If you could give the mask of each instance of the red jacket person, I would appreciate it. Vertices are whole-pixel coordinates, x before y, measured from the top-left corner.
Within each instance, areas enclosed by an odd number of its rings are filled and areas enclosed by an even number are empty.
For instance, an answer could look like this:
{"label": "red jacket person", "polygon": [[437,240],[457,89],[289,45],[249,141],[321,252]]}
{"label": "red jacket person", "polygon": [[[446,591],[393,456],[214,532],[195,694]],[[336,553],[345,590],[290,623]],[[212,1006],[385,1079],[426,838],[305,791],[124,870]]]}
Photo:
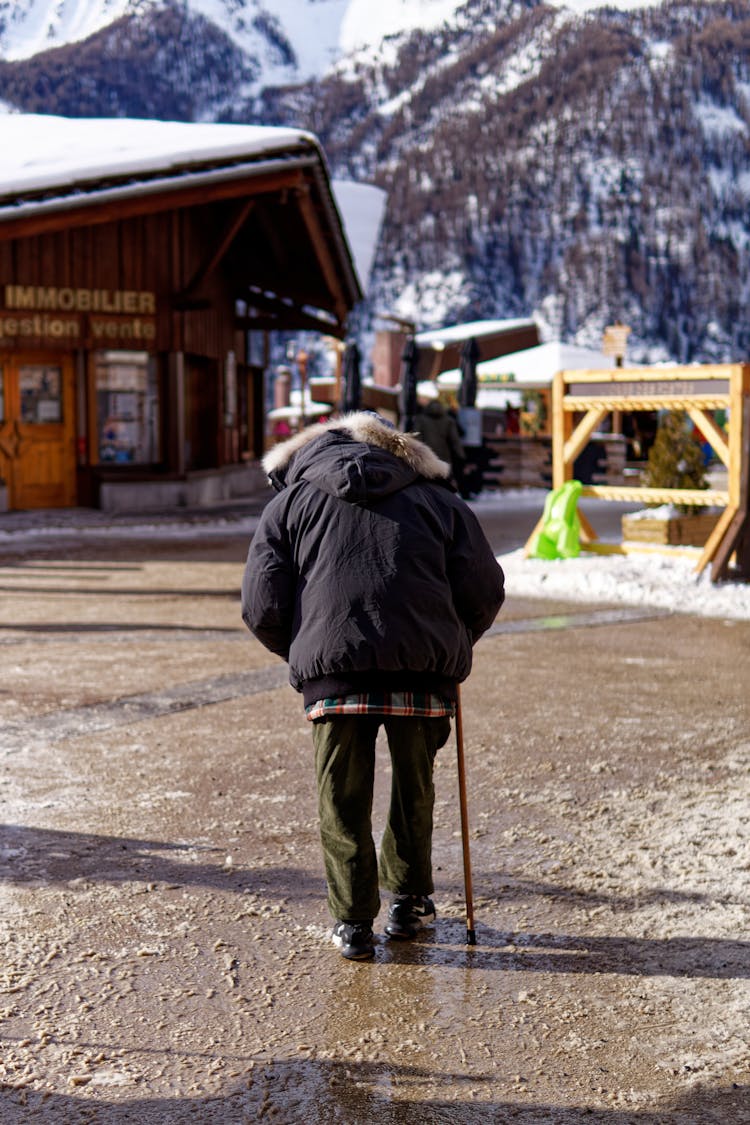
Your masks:
{"label": "red jacket person", "polygon": [[[470,674],[473,645],[493,621],[504,599],[504,575],[471,509],[447,486],[451,468],[414,436],[397,431],[377,415],[361,412],[309,427],[271,450],[262,461],[277,494],[266,506],[249,549],[242,590],[242,617],[257,639],[289,663],[291,685],[302,694],[313,737],[319,801],[320,828],[334,940],[348,959],[365,960],[374,956],[372,924],[380,908],[379,885],[393,895],[384,932],[391,938],[408,938],[435,915],[431,856],[434,796],[433,767],[436,751],[448,740],[458,684]],[[378,861],[371,826],[376,736],[381,725],[385,728],[392,764],[391,800]]]}

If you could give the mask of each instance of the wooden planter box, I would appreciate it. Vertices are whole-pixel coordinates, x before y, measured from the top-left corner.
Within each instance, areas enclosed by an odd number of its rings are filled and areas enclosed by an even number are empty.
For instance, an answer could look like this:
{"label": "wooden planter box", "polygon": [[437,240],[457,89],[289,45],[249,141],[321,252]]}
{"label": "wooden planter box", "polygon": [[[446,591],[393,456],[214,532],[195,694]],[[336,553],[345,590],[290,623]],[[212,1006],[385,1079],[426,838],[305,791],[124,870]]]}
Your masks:
{"label": "wooden planter box", "polygon": [[719,513],[702,512],[694,515],[680,515],[667,518],[622,516],[622,532],[624,540],[644,542],[675,546],[704,546],[719,519]]}

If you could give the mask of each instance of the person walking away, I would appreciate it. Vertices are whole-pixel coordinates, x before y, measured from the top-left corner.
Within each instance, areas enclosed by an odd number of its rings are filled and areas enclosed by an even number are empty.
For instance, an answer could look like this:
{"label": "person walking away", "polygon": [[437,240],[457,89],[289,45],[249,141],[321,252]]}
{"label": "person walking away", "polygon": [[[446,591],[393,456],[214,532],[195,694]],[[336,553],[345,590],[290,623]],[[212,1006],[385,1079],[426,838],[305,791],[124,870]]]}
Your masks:
{"label": "person walking away", "polygon": [[418,437],[435,453],[437,457],[450,465],[454,482],[459,486],[462,480],[466,456],[456,418],[439,399],[437,388],[433,382],[425,381],[417,384],[417,408],[414,418],[414,429]]}
{"label": "person walking away", "polygon": [[[268,452],[262,462],[277,493],[264,509],[249,549],[242,587],[242,617],[259,642],[288,662],[291,685],[301,694],[312,729],[322,846],[334,940],[347,960],[367,960],[374,956],[373,923],[380,909],[380,885],[392,894],[385,932],[390,939],[413,938],[422,924],[434,920],[432,850],[435,755],[448,738],[459,683],[470,674],[473,645],[493,621],[504,599],[504,576],[474,514],[448,484],[449,467],[413,435],[401,433],[377,415],[363,411],[311,426]],[[371,830],[376,736],[384,726],[392,764],[391,799],[378,860]]]}

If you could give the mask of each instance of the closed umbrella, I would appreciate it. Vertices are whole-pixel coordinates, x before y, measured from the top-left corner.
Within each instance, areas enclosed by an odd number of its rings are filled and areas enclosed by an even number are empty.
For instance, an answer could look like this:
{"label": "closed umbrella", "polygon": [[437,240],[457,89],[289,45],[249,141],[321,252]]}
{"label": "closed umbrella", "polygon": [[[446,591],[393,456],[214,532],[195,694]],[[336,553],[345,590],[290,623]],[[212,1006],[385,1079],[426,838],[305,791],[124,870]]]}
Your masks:
{"label": "closed umbrella", "polygon": [[462,347],[460,359],[461,381],[459,397],[460,407],[474,407],[476,402],[477,388],[477,364],[479,357],[479,348],[475,338],[471,337],[465,341]]}
{"label": "closed umbrella", "polygon": [[359,346],[353,341],[348,343],[344,352],[342,377],[343,385],[343,392],[341,405],[342,411],[346,413],[359,410],[361,403],[361,373],[360,368],[361,358]]}
{"label": "closed umbrella", "polygon": [[413,337],[408,337],[402,355],[401,386],[401,429],[408,432],[413,429],[417,403],[417,371],[419,359],[419,350]]}

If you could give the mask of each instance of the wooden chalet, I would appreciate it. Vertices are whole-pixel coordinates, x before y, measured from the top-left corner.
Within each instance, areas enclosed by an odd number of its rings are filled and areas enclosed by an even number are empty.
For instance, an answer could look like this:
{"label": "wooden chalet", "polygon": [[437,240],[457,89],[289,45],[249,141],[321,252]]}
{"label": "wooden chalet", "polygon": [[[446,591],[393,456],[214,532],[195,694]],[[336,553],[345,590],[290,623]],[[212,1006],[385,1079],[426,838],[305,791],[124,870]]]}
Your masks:
{"label": "wooden chalet", "polygon": [[0,119],[3,169],[0,173],[0,475],[10,509],[77,506],[146,508],[205,502],[251,491],[252,468],[263,452],[265,424],[265,374],[268,330],[312,330],[343,338],[349,312],[363,294],[319,143],[299,130],[139,121],[86,121],[11,115]]}

